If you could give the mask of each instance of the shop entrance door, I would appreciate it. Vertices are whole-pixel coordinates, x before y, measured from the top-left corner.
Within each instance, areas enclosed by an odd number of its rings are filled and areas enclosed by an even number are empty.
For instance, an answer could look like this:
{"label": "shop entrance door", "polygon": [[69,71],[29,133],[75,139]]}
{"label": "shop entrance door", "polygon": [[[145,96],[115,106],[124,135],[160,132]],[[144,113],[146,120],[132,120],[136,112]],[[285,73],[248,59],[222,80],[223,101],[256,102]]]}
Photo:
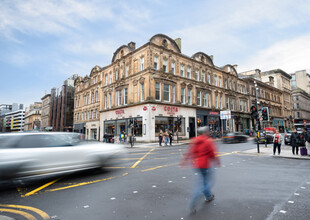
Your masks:
{"label": "shop entrance door", "polygon": [[195,127],[195,117],[189,117],[189,138],[195,137],[196,136]]}

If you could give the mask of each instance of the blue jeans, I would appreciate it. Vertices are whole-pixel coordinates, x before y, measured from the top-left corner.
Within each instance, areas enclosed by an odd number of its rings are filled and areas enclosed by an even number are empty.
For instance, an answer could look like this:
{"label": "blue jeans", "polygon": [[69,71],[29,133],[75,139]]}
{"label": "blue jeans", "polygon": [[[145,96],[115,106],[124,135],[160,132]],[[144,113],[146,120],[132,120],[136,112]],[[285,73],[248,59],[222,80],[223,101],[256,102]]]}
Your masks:
{"label": "blue jeans", "polygon": [[206,200],[210,199],[211,195],[212,195],[210,189],[212,182],[212,168],[202,168],[198,169],[198,168],[194,171],[198,173],[198,179],[197,184],[194,190],[190,200],[189,207],[191,210],[194,209],[199,198],[203,195],[204,195]]}

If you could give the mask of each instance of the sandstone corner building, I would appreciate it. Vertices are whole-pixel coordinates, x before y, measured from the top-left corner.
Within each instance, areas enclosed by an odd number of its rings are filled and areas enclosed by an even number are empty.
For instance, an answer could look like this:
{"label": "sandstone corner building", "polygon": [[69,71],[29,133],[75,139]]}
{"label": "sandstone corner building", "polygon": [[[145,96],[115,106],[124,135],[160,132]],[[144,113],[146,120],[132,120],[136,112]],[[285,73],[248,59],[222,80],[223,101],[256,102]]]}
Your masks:
{"label": "sandstone corner building", "polygon": [[[214,66],[213,57],[199,51],[190,57],[181,53],[181,39],[174,40],[164,34],[157,34],[146,43],[137,49],[134,41],[120,47],[114,52],[111,65],[103,67],[95,66],[89,76],[79,77],[75,80],[75,95],[74,128],[79,131],[85,133],[87,139],[96,139],[102,141],[105,134],[113,136],[118,139],[121,132],[125,132],[129,137],[132,133],[129,123],[131,119],[137,120],[137,126],[135,134],[137,141],[158,141],[158,132],[169,130],[176,134],[176,130],[181,138],[186,139],[195,136],[197,127],[207,125],[216,133],[222,130],[239,131],[245,132],[253,127],[250,117],[250,106],[254,104],[251,92],[252,87],[247,80],[238,77],[235,65],[226,65],[222,67]],[[231,110],[233,119],[224,121],[220,120],[220,110]],[[182,124],[177,124],[177,117],[181,118]],[[280,117],[282,115],[274,115]]]}

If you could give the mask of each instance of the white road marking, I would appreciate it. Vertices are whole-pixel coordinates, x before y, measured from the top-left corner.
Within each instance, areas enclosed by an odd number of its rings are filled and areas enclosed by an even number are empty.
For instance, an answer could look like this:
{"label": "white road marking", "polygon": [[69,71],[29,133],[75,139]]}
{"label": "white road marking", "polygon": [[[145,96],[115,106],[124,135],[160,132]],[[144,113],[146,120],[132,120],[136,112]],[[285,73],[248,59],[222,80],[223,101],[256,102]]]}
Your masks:
{"label": "white road marking", "polygon": [[293,204],[295,202],[293,201],[289,201],[287,202]]}
{"label": "white road marking", "polygon": [[182,177],[184,179],[187,177]]}
{"label": "white road marking", "polygon": [[284,214],[288,211],[281,210],[279,211]]}
{"label": "white road marking", "polygon": [[133,191],[133,193],[138,193],[138,191]]}
{"label": "white road marking", "polygon": [[156,185],[151,186],[154,188],[156,188]]}
{"label": "white road marking", "polygon": [[295,193],[293,194],[299,196],[300,194],[299,193]]}
{"label": "white road marking", "polygon": [[172,183],[171,179],[170,181],[167,182]]}
{"label": "white road marking", "polygon": [[82,206],[85,208],[89,208],[89,205],[84,205],[86,206]]}
{"label": "white road marking", "polygon": [[302,189],[306,189],[306,187],[299,187]]}
{"label": "white road marking", "polygon": [[113,197],[111,198],[109,199],[111,200],[115,200],[117,198]]}

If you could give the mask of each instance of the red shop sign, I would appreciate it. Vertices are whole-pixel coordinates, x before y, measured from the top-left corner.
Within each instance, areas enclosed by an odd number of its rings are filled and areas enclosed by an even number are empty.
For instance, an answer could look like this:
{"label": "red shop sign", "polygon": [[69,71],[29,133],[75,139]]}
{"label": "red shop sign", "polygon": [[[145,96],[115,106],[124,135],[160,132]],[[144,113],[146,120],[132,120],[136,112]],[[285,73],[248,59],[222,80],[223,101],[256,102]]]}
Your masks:
{"label": "red shop sign", "polygon": [[116,110],[115,112],[117,115],[122,114],[124,114],[124,109],[119,109],[121,110]]}
{"label": "red shop sign", "polygon": [[156,111],[156,107],[154,105],[152,108],[152,111]]}
{"label": "red shop sign", "polygon": [[219,112],[209,112],[209,115],[219,115]]}
{"label": "red shop sign", "polygon": [[147,110],[147,106],[144,106],[143,109],[145,112]]}
{"label": "red shop sign", "polygon": [[178,107],[164,106],[164,111],[173,112],[178,112]]}

